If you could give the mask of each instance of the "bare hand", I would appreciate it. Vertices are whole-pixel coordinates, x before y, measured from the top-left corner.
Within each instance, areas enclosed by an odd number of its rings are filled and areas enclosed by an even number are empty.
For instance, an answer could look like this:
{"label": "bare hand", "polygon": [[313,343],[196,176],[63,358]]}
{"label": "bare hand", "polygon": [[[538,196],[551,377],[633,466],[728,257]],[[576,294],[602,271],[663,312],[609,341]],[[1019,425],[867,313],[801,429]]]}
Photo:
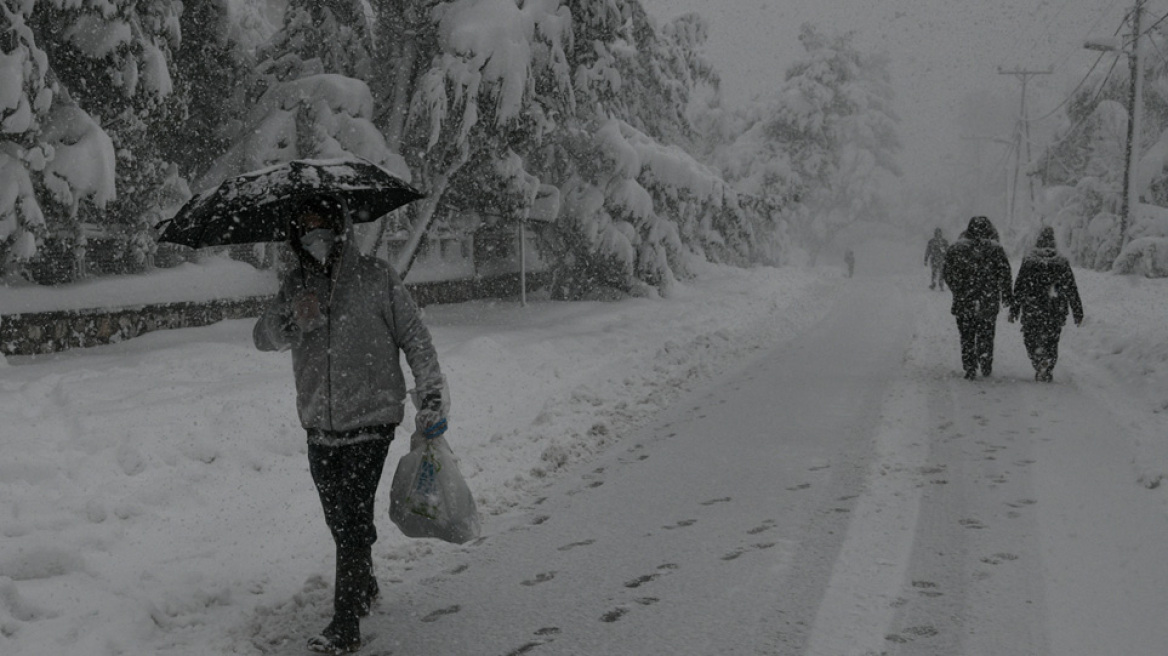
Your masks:
{"label": "bare hand", "polygon": [[321,309],[319,300],[317,296],[314,292],[305,292],[296,299],[293,303],[293,319],[306,333],[317,327],[322,317]]}

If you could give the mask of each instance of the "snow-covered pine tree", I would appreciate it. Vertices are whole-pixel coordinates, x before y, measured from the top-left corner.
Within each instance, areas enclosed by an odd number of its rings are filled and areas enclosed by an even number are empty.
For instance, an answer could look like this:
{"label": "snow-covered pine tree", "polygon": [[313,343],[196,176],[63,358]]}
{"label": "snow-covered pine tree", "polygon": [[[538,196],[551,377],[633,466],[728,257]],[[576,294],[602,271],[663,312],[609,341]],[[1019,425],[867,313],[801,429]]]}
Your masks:
{"label": "snow-covered pine tree", "polygon": [[0,273],[7,275],[36,255],[38,242],[44,238],[45,222],[34,188],[33,177],[40,175],[50,154],[42,139],[41,126],[52,104],[53,94],[47,59],[27,24],[27,3],[4,0],[0,2],[0,28],[6,36],[0,42],[0,268]]}
{"label": "snow-covered pine tree", "polygon": [[[160,200],[171,167],[160,150],[158,135],[176,128],[182,101],[172,94],[171,53],[180,40],[179,16],[183,7],[179,0],[39,0],[24,3],[33,7],[28,19],[46,56],[61,90],[58,101],[75,103],[74,109],[54,108],[54,115],[68,123],[57,130],[65,141],[90,132],[107,134],[116,157],[114,169],[116,199],[112,192],[95,204],[80,204],[80,198],[46,175],[46,182],[56,207],[48,208],[49,232],[71,241],[79,263],[83,262],[87,235],[81,226],[89,223],[127,240],[130,254],[138,264],[146,263],[155,246],[150,232],[161,217]],[[80,126],[78,110],[94,119],[92,125]],[[86,168],[91,176],[100,164],[91,161]],[[60,164],[76,170],[77,162]]]}
{"label": "snow-covered pine tree", "polygon": [[559,228],[569,255],[558,292],[567,296],[586,294],[597,284],[629,290],[646,287],[666,292],[674,279],[687,273],[686,260],[691,256],[742,263],[760,255],[757,246],[777,233],[763,204],[749,202],[690,154],[698,142],[688,116],[696,93],[706,86],[716,98],[718,75],[700,53],[708,31],[704,19],[687,13],[658,29],[638,0],[570,0],[574,22],[572,64],[578,111],[569,126],[577,134],[552,142],[563,145],[563,156],[553,159],[552,177],[562,188],[564,201]]}
{"label": "snow-covered pine tree", "polygon": [[242,89],[238,106],[245,112],[225,127],[224,135],[232,145],[200,178],[195,188],[203,190],[231,176],[293,159],[338,157],[350,154],[364,157],[408,178],[409,173],[400,157],[389,149],[381,133],[372,125],[374,100],[366,81],[371,67],[369,31],[361,0],[290,0],[282,27],[258,52],[256,69]]}
{"label": "snow-covered pine tree", "polygon": [[826,32],[806,23],[799,36],[806,54],[787,69],[785,82],[759,112],[757,121],[740,136],[737,151],[746,155],[747,167],[732,172],[735,180],[745,180],[750,189],[777,199],[781,206],[797,200],[789,216],[803,245],[810,249],[813,258],[840,230],[858,220],[883,220],[882,182],[901,173],[895,158],[900,149],[896,126],[898,119],[892,108],[893,95],[887,57],[860,52],[854,42],[854,33]]}
{"label": "snow-covered pine tree", "polygon": [[182,42],[174,53],[174,83],[176,91],[184,100],[181,129],[160,136],[167,158],[177,163],[180,173],[188,179],[197,179],[210,167],[214,160],[231,147],[223,128],[241,111],[233,103],[236,90],[246,81],[248,73],[254,69],[254,56],[236,33],[235,22],[240,19],[232,13],[233,8],[230,0],[204,0],[185,4],[181,19]]}
{"label": "snow-covered pine tree", "polygon": [[391,147],[399,153],[403,148],[405,126],[409,116],[411,102],[419,84],[439,50],[438,27],[433,11],[444,0],[369,0],[374,17],[373,32],[378,61],[392,62],[392,66],[376,66],[371,82],[379,108],[377,122]]}

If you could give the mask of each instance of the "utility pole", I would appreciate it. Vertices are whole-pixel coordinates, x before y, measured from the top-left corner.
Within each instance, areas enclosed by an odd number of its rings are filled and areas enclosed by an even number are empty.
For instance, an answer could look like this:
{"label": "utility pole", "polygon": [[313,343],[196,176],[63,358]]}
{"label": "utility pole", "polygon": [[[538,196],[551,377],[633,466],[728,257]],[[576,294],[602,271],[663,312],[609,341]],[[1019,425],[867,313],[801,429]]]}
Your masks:
{"label": "utility pole", "polygon": [[[1043,70],[1034,70],[1016,69],[1008,70],[998,67],[998,73],[1002,75],[1012,75],[1019,79],[1022,85],[1020,116],[1015,132],[1015,167],[1012,186],[1011,201],[1009,208],[1009,225],[1013,227],[1016,210],[1016,203],[1018,174],[1021,167],[1021,141],[1025,140],[1027,165],[1031,159],[1031,148],[1027,110],[1027,87],[1031,78],[1040,75],[1050,75],[1054,71],[1050,68]],[[1030,209],[1033,213],[1034,199],[1033,179],[1030,178],[1029,183]]]}
{"label": "utility pole", "polygon": [[1141,23],[1145,0],[1135,0],[1132,16],[1133,25],[1132,34],[1132,42],[1126,50],[1102,41],[1088,41],[1083,47],[1095,50],[1120,52],[1129,56],[1130,76],[1130,84],[1129,88],[1127,138],[1125,152],[1124,186],[1120,214],[1120,250],[1126,242],[1127,230],[1131,222],[1131,214],[1138,201],[1136,190],[1136,171],[1139,155],[1139,141],[1142,124],[1142,104],[1144,71],[1140,54],[1141,32]]}

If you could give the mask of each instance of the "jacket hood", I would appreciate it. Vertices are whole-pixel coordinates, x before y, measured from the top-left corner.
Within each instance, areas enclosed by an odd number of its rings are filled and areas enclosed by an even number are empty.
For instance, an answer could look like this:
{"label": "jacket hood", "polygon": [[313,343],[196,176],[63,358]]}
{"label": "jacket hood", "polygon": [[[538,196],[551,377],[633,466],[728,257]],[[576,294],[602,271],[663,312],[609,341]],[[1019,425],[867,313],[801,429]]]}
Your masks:
{"label": "jacket hood", "polygon": [[943,232],[941,228],[936,228],[934,233],[934,237],[937,238],[942,238],[943,236]]}
{"label": "jacket hood", "polygon": [[966,237],[970,239],[986,239],[996,241],[999,239],[998,232],[988,218],[984,216],[976,216],[971,218],[965,233]]}
{"label": "jacket hood", "polygon": [[1055,234],[1053,228],[1049,226],[1045,226],[1040,231],[1037,239],[1036,246],[1037,249],[1056,249],[1056,243]]}

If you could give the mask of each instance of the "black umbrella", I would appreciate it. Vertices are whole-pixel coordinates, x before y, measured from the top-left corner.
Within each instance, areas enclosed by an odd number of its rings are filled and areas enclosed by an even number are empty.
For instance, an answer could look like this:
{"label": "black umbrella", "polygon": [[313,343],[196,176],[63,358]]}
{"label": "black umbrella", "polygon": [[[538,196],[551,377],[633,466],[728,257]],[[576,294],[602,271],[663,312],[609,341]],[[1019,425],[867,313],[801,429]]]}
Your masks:
{"label": "black umbrella", "polygon": [[303,200],[314,196],[327,195],[344,200],[354,223],[373,221],[393,210],[424,196],[418,190],[380,166],[364,159],[333,159],[329,160],[296,160],[229,178],[217,186],[190,199],[165,226],[158,240],[197,248],[234,244],[283,241],[289,238],[288,222]]}

